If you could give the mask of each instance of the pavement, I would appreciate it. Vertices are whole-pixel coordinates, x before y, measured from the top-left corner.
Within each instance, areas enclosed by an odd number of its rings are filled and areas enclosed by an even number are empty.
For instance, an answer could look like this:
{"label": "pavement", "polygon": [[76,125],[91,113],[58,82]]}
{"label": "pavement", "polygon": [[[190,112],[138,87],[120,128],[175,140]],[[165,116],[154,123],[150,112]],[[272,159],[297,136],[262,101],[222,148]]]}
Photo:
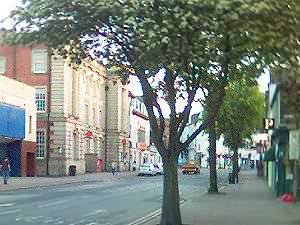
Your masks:
{"label": "pavement", "polygon": [[138,172],[117,172],[114,177],[110,172],[102,172],[100,173],[93,173],[81,175],[72,176],[58,177],[11,177],[9,180],[8,185],[4,185],[1,179],[0,182],[0,191],[6,191],[22,189],[42,187],[56,186],[59,185],[73,184],[87,182],[100,182],[111,181],[122,178],[120,177],[136,176]]}
{"label": "pavement", "polygon": [[[219,194],[212,195],[214,194],[201,193],[195,194],[193,198],[188,200],[181,205],[181,214],[184,225],[300,225],[300,203],[286,204],[282,203],[268,188],[264,179],[256,177],[255,170],[250,171],[241,171],[240,180],[240,184],[232,184],[228,185],[222,189]],[[146,225],[154,225],[159,224],[159,215],[154,219],[143,224]]]}

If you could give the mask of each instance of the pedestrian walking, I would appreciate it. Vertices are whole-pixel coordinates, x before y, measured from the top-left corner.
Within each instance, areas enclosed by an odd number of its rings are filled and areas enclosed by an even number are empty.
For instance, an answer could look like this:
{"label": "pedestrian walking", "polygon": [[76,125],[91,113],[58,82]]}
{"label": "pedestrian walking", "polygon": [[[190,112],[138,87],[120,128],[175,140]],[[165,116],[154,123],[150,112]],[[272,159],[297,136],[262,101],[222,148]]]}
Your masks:
{"label": "pedestrian walking", "polygon": [[4,184],[7,184],[9,178],[10,172],[11,171],[9,159],[7,157],[3,160],[2,161],[0,166],[0,170],[2,174],[4,182]]}
{"label": "pedestrian walking", "polygon": [[136,161],[134,161],[133,164],[133,171],[136,171]]}
{"label": "pedestrian walking", "polygon": [[116,162],[113,162],[111,166],[111,170],[113,175],[115,175],[116,170],[117,166]]}

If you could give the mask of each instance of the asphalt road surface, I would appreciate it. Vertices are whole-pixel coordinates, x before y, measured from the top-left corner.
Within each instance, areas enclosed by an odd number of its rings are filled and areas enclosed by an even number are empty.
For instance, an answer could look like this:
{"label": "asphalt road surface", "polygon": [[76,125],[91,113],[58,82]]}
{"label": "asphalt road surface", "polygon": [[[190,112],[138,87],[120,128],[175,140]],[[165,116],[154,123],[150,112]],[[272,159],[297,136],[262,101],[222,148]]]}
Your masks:
{"label": "asphalt road surface", "polygon": [[[153,177],[147,176],[128,176],[116,180],[101,182],[87,182],[80,184],[66,185],[0,192],[0,225],[100,225],[117,225],[138,224],[138,219],[147,216],[161,207],[162,197],[162,176],[157,176]],[[206,191],[208,183],[208,171],[203,169],[201,175],[185,175],[179,174],[179,184],[181,199],[187,200]],[[219,170],[219,178],[220,186],[227,181],[228,170]]]}

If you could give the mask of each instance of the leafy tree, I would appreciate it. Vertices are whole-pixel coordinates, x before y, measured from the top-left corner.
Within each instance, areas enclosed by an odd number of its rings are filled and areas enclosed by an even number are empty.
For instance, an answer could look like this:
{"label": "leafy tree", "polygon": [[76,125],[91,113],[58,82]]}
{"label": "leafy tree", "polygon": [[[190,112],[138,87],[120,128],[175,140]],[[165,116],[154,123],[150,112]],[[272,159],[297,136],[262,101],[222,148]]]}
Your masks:
{"label": "leafy tree", "polygon": [[[71,1],[63,0],[59,1],[51,0],[24,0],[24,6],[15,11],[12,16],[16,22],[16,27],[20,32],[8,34],[8,39],[13,43],[32,43],[37,42],[47,43],[49,47],[56,50],[73,62],[80,63],[82,59],[89,58],[101,61],[119,73],[125,81],[129,75],[137,76],[142,86],[144,102],[148,113],[154,142],[163,160],[165,173],[163,182],[164,184],[161,225],[182,225],[179,205],[177,159],[181,150],[186,148],[198,134],[213,123],[225,95],[225,88],[231,79],[241,79],[244,75],[255,76],[267,65],[277,58],[283,57],[299,43],[295,40],[298,35],[299,5],[296,1],[288,0],[283,1],[271,0],[260,1],[252,0],[148,0],[144,1],[136,0],[117,1],[113,0],[75,0]],[[184,142],[180,142],[180,138],[187,123],[193,102],[210,99],[214,95],[211,108],[207,117],[194,133]],[[170,115],[170,137],[166,145],[163,139],[165,122],[160,103],[164,101],[168,104]],[[180,110],[179,103],[185,101],[184,108]],[[284,41],[288,35],[294,41]]]}
{"label": "leafy tree", "polygon": [[217,119],[220,132],[224,135],[224,142],[233,152],[233,174],[237,179],[238,167],[238,149],[244,146],[247,139],[251,137],[251,136],[260,125],[264,114],[264,95],[259,92],[258,87],[250,84],[244,80],[239,80],[231,83],[227,88],[227,94],[225,98],[222,106],[219,112]]}

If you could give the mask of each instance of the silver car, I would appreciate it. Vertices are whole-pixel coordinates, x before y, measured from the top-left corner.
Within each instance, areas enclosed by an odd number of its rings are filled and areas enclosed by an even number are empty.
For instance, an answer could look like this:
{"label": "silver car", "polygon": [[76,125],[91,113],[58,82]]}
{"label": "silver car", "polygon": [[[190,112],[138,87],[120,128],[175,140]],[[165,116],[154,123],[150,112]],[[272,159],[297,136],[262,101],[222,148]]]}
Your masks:
{"label": "silver car", "polygon": [[157,172],[157,171],[154,166],[155,165],[148,163],[143,164],[142,166],[140,166],[138,174],[139,176],[143,175],[147,175],[156,176]]}

